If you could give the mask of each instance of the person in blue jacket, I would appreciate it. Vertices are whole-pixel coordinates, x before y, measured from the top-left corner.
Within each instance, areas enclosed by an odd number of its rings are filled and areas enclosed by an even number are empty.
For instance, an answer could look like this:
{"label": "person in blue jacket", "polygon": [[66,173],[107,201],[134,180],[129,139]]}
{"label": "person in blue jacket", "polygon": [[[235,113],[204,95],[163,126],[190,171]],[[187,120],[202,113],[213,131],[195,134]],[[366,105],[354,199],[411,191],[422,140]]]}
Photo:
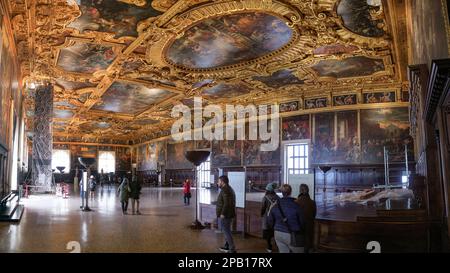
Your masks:
{"label": "person in blue jacket", "polygon": [[292,190],[291,186],[287,184],[283,184],[280,189],[283,197],[279,199],[277,205],[272,208],[267,220],[269,225],[273,226],[275,240],[280,253],[304,253],[304,247],[294,246],[291,245],[291,232],[303,232],[304,222],[304,218],[302,209],[296,202],[294,198],[290,197]]}

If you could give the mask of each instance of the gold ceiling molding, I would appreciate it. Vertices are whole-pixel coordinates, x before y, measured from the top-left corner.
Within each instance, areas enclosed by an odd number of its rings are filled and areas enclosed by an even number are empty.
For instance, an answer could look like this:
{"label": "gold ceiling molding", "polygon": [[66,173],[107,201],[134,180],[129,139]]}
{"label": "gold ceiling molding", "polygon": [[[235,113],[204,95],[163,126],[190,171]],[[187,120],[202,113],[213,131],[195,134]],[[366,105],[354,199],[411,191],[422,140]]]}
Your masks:
{"label": "gold ceiling molding", "polygon": [[[337,13],[338,0],[243,0],[239,1],[223,0],[153,0],[150,5],[163,14],[137,22],[138,37],[125,37],[116,38],[114,33],[94,31],[81,31],[67,26],[81,16],[80,8],[75,1],[59,0],[9,0],[12,13],[11,19],[18,49],[22,72],[27,81],[50,81],[63,80],[79,83],[89,83],[96,86],[71,90],[55,85],[55,102],[67,102],[77,108],[56,107],[60,109],[73,111],[74,115],[61,138],[82,138],[86,141],[106,139],[105,132],[118,141],[139,140],[166,133],[171,123],[170,111],[173,104],[198,95],[219,84],[242,84],[251,88],[251,92],[230,98],[205,98],[204,102],[221,104],[232,103],[278,102],[333,94],[337,92],[359,92],[378,86],[382,89],[398,85],[392,58],[393,49],[388,32],[381,38],[372,38],[359,35],[347,29]],[[284,20],[293,32],[290,42],[280,49],[254,59],[231,65],[207,69],[192,69],[171,63],[166,57],[166,51],[173,41],[183,36],[188,29],[208,19],[248,12],[265,13]],[[120,113],[110,113],[92,108],[115,81],[125,81],[153,88],[160,88],[172,92],[173,96],[149,106],[146,110],[133,116]],[[61,51],[78,42],[113,47],[116,57],[108,67],[93,73],[68,72],[57,65]],[[345,78],[322,77],[311,67],[325,60],[343,60],[358,56],[383,59],[385,70],[376,72],[371,75]],[[289,69],[303,84],[287,83],[280,87],[270,86],[254,77],[269,77],[283,69]],[[327,54],[314,54],[319,47],[335,45],[356,47],[353,51]],[[87,128],[97,122],[108,122],[112,126],[104,130],[94,130],[88,135],[83,127]],[[384,19],[385,11],[381,8],[370,12],[373,19]],[[137,7],[148,4],[148,0],[120,0]],[[151,118],[159,123],[140,125],[136,122]],[[194,84],[207,79],[213,81],[199,88],[194,88]],[[33,100],[29,96],[26,100],[27,109],[32,109]],[[84,103],[79,100],[80,96],[90,95]]]}

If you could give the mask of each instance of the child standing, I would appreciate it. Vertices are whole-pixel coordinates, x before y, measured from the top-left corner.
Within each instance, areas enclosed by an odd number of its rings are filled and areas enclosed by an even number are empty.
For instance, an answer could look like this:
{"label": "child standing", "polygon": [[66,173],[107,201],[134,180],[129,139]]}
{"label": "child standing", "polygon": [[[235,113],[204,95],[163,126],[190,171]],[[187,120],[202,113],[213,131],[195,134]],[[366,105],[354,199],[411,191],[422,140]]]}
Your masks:
{"label": "child standing", "polygon": [[183,184],[184,203],[186,205],[190,205],[191,191],[191,184],[189,179],[186,179]]}

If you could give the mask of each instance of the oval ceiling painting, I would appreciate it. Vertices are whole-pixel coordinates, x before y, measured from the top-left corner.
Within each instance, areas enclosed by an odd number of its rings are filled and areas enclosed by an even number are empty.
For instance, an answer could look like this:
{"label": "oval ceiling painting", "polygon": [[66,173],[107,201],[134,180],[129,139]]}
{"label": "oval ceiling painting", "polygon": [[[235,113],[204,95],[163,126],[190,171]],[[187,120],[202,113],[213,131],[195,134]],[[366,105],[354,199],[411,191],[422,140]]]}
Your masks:
{"label": "oval ceiling painting", "polygon": [[277,50],[288,44],[292,37],[292,29],[287,26],[286,22],[275,16],[263,13],[255,12],[257,13],[242,13],[223,16],[206,20],[192,27],[185,31],[184,36],[174,41],[168,48],[166,58],[172,63],[189,68],[203,69],[221,67],[255,59]]}

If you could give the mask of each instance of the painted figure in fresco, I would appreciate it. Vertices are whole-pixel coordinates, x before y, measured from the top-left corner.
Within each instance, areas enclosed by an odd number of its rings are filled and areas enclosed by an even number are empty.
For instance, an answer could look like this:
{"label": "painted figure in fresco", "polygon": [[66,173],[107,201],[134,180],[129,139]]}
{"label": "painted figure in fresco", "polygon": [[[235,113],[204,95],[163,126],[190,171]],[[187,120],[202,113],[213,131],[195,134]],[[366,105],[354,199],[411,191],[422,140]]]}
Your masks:
{"label": "painted figure in fresco", "polygon": [[314,108],[319,108],[326,107],[326,99],[317,99],[316,102],[316,107]]}
{"label": "painted figure in fresco", "polygon": [[307,100],[305,101],[306,107],[307,109],[311,109],[316,108],[315,101],[313,100]]}
{"label": "painted figure in fresco", "polygon": [[335,104],[336,106],[340,106],[345,104],[342,96],[338,96],[336,97],[335,98]]}
{"label": "painted figure in fresco", "polygon": [[391,95],[390,92],[385,92],[384,91],[383,96],[380,97],[380,102],[392,102],[391,96],[389,95]]}
{"label": "painted figure in fresco", "polygon": [[355,104],[354,96],[352,95],[348,95],[347,97],[346,95],[344,101],[346,105],[351,105]]}
{"label": "painted figure in fresco", "polygon": [[378,99],[376,98],[374,93],[368,93],[370,94],[366,94],[366,99],[367,103],[377,103],[378,101]]}

